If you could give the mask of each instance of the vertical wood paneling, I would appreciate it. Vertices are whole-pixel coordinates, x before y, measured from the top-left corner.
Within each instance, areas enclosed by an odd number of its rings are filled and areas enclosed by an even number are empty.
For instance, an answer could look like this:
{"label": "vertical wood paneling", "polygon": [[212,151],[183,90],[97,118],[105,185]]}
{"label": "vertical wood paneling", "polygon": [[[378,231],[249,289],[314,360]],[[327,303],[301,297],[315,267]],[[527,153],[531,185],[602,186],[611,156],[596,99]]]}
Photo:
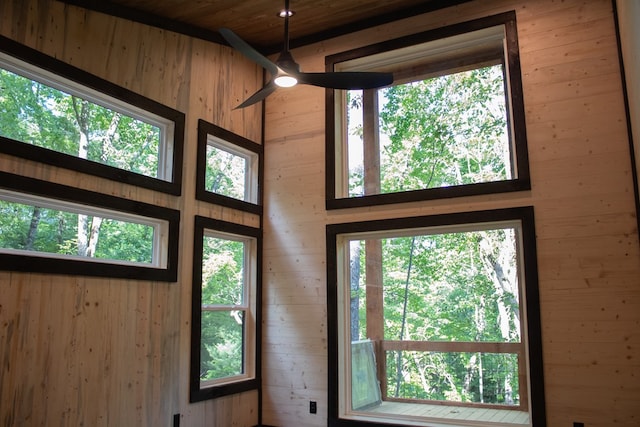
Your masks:
{"label": "vertical wood paneling", "polygon": [[[323,56],[380,41],[514,9],[517,15],[532,186],[532,191],[513,194],[326,212],[324,208],[324,92],[304,87],[279,92],[267,100],[265,137],[267,198],[265,216],[265,327],[263,363],[265,368],[263,422],[271,426],[326,426],[327,383],[324,373],[309,380],[309,370],[327,364],[326,333],[326,286],[324,234],[325,224],[353,221],[525,205],[534,205],[536,217],[546,401],[549,426],[573,425],[574,421],[596,426],[638,426],[640,411],[633,403],[640,400],[640,391],[637,386],[640,308],[640,254],[629,149],[611,1],[500,0],[472,2],[295,50],[294,55],[305,71],[322,71]],[[309,414],[307,401],[318,399],[318,415]]]}
{"label": "vertical wood paneling", "polygon": [[0,169],[68,185],[80,185],[84,188],[181,210],[179,278],[177,283],[167,283],[0,272],[0,425],[121,426],[171,426],[174,414],[181,413],[181,425],[226,427],[230,426],[251,427],[258,422],[257,390],[193,405],[188,404],[188,387],[190,340],[193,217],[196,213],[240,223],[258,224],[257,217],[195,201],[195,166],[198,118],[202,118],[260,143],[262,125],[259,107],[242,111],[231,111],[244,94],[256,91],[262,78],[262,71],[240,58],[227,48],[50,0],[0,1],[0,34],[183,112],[186,116],[183,195],[176,197],[1,155]]}
{"label": "vertical wood paneling", "polygon": [[[264,371],[263,423],[281,426],[326,426],[326,291],[324,227],[328,223],[533,204],[536,211],[548,425],[568,425],[577,420],[587,425],[632,427],[638,424],[637,353],[640,304],[640,261],[627,136],[610,1],[503,0],[470,3],[297,50],[295,56],[306,71],[322,71],[324,55],[387,39],[515,8],[517,14],[533,189],[523,194],[409,204],[405,206],[326,212],[324,206],[324,90],[303,86],[277,92],[267,100],[263,367]],[[261,117],[259,106],[235,111],[231,109],[261,86],[262,72],[230,49],[48,0],[0,1],[0,33],[186,113],[187,117],[183,197],[177,198],[0,156],[1,169],[68,184],[81,180],[86,188],[178,208],[182,211],[179,282],[173,284],[0,272],[0,424],[5,425],[105,425],[170,425],[173,413],[182,413],[182,425],[251,426],[258,422],[257,391],[188,405],[188,382],[192,217],[196,214],[256,225],[257,217],[193,201],[197,118],[202,118],[260,143]],[[308,400],[318,401],[318,415],[308,414]]]}
{"label": "vertical wood paneling", "polygon": [[[640,73],[640,24],[640,3],[628,0],[615,0],[620,38],[620,43],[621,55],[624,68],[630,126],[631,127],[636,171],[640,168],[640,82],[637,77]],[[638,187],[640,187],[640,173],[636,177]]]}

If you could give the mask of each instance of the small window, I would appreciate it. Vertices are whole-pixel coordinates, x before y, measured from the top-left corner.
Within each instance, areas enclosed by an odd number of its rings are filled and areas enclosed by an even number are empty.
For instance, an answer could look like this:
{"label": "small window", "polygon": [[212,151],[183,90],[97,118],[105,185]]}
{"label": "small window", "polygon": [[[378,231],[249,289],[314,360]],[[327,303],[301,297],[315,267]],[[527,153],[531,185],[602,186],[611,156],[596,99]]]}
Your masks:
{"label": "small window", "polygon": [[247,139],[205,121],[199,119],[198,140],[198,151],[196,196],[198,199],[258,214],[262,213],[260,188],[259,181],[261,175],[263,147]]}
{"label": "small window", "polygon": [[184,127],[184,115],[174,110],[11,41],[3,38],[3,49],[0,53],[0,151],[29,159],[156,190],[179,195],[181,188],[182,146]]}
{"label": "small window", "polygon": [[[0,188],[0,269],[60,274],[70,274],[150,280],[173,281],[177,280],[177,248],[179,212],[168,209],[42,181],[1,172],[0,179],[5,188]],[[51,194],[64,195],[64,199],[50,196]]]}
{"label": "small window", "polygon": [[191,374],[191,402],[198,401],[257,388],[258,369],[257,356],[259,315],[258,306],[260,287],[259,283],[260,265],[259,259],[261,239],[259,229],[196,216],[195,229],[193,283]]}
{"label": "small window", "polygon": [[327,151],[329,158],[327,207],[338,208],[529,189],[528,164],[514,14],[506,14],[435,30],[362,49],[362,52],[380,52],[362,57],[358,50],[327,58],[329,69],[340,71],[381,71],[394,73],[394,82],[392,86],[375,90],[332,91],[328,102]]}
{"label": "small window", "polygon": [[330,417],[340,426],[355,420],[370,422],[374,425],[429,425],[454,423],[458,426],[544,426],[544,402],[541,365],[540,330],[532,208],[515,208],[503,210],[334,225],[327,226],[328,245],[330,360],[330,377],[335,379],[329,393],[331,401]]}

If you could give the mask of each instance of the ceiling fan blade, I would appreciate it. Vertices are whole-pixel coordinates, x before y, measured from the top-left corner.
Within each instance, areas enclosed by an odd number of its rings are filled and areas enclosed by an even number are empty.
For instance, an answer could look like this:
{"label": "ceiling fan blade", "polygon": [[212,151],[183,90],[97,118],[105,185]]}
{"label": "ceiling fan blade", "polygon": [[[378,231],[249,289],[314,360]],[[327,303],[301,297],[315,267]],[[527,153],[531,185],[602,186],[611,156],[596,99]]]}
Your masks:
{"label": "ceiling fan blade", "polygon": [[393,83],[393,73],[367,72],[328,72],[326,73],[300,73],[295,75],[301,83],[328,88],[349,90],[350,89],[372,89],[387,86]]}
{"label": "ceiling fan blade", "polygon": [[270,82],[247,99],[242,103],[234,109],[239,109],[247,107],[263,100],[277,89],[277,86],[271,80]]}
{"label": "ceiling fan blade", "polygon": [[242,53],[248,58],[260,65],[273,75],[278,74],[279,70],[278,66],[260,53],[243,40],[231,30],[227,28],[220,28],[218,31],[231,46]]}

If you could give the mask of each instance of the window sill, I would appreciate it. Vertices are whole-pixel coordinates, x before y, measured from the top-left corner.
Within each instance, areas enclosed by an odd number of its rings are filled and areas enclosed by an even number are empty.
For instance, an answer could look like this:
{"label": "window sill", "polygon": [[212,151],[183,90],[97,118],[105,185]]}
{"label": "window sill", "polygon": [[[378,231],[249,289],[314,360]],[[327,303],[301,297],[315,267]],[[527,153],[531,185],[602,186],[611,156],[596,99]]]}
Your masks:
{"label": "window sill", "polygon": [[445,425],[449,427],[461,427],[482,425],[487,426],[509,426],[518,427],[531,425],[529,413],[524,411],[504,409],[452,406],[436,404],[411,403],[383,401],[381,405],[362,411],[354,411],[348,418],[355,420],[377,421],[392,424],[423,426],[434,426]]}

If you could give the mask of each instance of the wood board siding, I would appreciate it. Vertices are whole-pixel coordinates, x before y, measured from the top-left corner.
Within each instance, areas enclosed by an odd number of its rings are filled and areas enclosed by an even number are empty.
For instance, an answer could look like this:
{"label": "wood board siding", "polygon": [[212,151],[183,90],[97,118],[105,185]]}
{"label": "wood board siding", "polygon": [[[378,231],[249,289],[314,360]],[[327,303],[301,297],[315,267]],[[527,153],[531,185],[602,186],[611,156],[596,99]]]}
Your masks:
{"label": "wood board siding", "polygon": [[[518,193],[410,203],[400,205],[326,211],[324,207],[324,90],[307,86],[278,91],[266,101],[265,156],[265,248],[263,364],[265,371],[263,387],[263,423],[278,426],[326,426],[327,413],[327,386],[325,224],[517,206],[535,206],[536,220],[547,419],[548,426],[573,425],[574,421],[596,426],[636,426],[640,420],[640,411],[635,404],[640,398],[637,386],[640,309],[640,257],[630,153],[611,1],[498,0],[472,2],[297,49],[293,53],[304,71],[323,71],[325,56],[401,36],[515,9],[517,16],[532,190]],[[318,414],[309,414],[309,400],[318,401]]]}
{"label": "wood board siding", "polygon": [[[324,90],[307,86],[277,91],[266,102],[263,387],[263,423],[276,426],[326,426],[327,383],[325,225],[331,223],[515,206],[533,205],[536,211],[548,425],[638,426],[637,387],[640,308],[640,258],[629,149],[611,1],[498,0],[473,2],[298,49],[293,52],[305,71],[323,71],[324,56],[379,41],[513,9],[517,15],[532,183],[531,192],[328,212],[324,209]],[[260,86],[262,71],[227,48],[49,0],[0,1],[0,34],[186,113],[183,197],[174,197],[1,155],[0,170],[71,185],[81,180],[84,188],[178,209],[182,211],[179,280],[176,284],[0,272],[0,425],[137,425],[170,426],[174,413],[182,413],[181,426],[253,426],[258,420],[258,392],[250,392],[192,405],[188,405],[188,377],[192,219],[195,214],[256,226],[256,216],[195,201],[195,157],[197,121],[200,117],[259,143],[262,121],[259,106],[237,111],[231,109]],[[318,401],[318,414],[309,414],[309,400]]]}
{"label": "wood board siding", "polygon": [[191,302],[191,265],[193,242],[193,217],[200,215],[253,226],[259,226],[259,217],[195,200],[195,166],[198,119],[202,118],[261,144],[262,130],[261,110],[257,107],[233,112],[233,107],[258,88],[262,80],[262,70],[222,46],[50,0],[10,0],[0,2],[0,34],[184,113],[186,122],[182,196],[177,197],[0,154],[0,170],[173,208],[181,211],[178,282],[170,283],[0,272],[0,425],[123,426],[173,426],[174,414],[180,414],[181,425],[250,427],[258,424],[258,391],[252,391],[196,404],[188,404]]}

